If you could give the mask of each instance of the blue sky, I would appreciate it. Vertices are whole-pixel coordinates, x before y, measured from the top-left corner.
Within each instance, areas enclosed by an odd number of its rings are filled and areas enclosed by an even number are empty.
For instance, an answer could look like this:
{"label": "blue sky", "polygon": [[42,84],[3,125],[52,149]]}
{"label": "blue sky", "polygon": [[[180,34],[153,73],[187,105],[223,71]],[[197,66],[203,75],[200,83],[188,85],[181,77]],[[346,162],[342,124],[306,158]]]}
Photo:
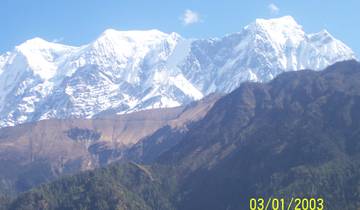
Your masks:
{"label": "blue sky", "polygon": [[219,37],[229,33],[240,31],[243,27],[257,18],[268,18],[289,15],[293,16],[297,22],[303,26],[306,32],[316,32],[325,28],[337,38],[343,41],[353,49],[360,56],[360,29],[359,25],[360,15],[360,1],[356,0],[339,1],[335,0],[299,0],[295,1],[285,0],[280,1],[254,0],[224,0],[220,1],[196,0],[80,0],[0,0],[0,53],[8,51],[25,40],[35,37],[41,37],[47,40],[73,45],[79,45],[87,43],[93,40],[109,27],[119,30],[127,30],[158,29],[165,32],[177,32],[188,38],[196,38]]}

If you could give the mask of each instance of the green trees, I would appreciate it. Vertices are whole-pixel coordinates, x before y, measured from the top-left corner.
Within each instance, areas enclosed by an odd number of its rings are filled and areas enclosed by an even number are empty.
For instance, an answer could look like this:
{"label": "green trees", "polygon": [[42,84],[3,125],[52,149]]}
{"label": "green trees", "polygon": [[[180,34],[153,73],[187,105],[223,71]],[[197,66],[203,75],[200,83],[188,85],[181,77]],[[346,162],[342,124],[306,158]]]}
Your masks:
{"label": "green trees", "polygon": [[19,196],[17,200],[11,204],[10,209],[125,209],[138,210],[155,209],[173,209],[166,195],[162,194],[162,190],[160,186],[159,180],[150,176],[149,171],[146,172],[136,164],[132,163],[126,163],[124,164],[115,164],[111,166],[87,172],[74,176],[67,177],[49,184],[43,185],[36,189],[30,191]]}

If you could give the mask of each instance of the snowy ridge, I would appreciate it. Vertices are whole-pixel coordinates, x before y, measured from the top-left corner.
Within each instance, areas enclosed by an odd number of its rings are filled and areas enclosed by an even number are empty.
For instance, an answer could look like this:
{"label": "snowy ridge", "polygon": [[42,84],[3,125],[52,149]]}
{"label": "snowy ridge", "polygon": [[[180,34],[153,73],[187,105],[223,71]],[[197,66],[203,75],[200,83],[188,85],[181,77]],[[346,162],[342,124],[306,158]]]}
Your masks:
{"label": "snowy ridge", "polygon": [[351,49],[324,30],[314,34],[306,34],[301,26],[290,16],[268,20],[258,19],[239,32],[215,39],[195,40],[185,39],[175,33],[167,34],[157,30],[139,31],[117,31],[109,28],[91,43],[77,47],[48,42],[40,38],[31,39],[18,46],[13,51],[0,55],[0,127],[10,126],[26,122],[52,118],[90,118],[103,112],[126,113],[146,109],[178,106],[199,99],[212,92],[230,92],[245,81],[268,81],[282,72],[309,68],[319,70],[338,61],[356,58]]}

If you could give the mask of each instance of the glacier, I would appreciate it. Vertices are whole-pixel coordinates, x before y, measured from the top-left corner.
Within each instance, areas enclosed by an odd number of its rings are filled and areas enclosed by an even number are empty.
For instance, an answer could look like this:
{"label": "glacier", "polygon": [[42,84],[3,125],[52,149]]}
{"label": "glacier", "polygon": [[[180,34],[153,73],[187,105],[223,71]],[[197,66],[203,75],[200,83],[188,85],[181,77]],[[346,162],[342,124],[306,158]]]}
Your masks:
{"label": "glacier", "polygon": [[47,119],[90,118],[100,116],[104,113],[122,114],[147,109],[179,106],[201,98],[214,92],[229,93],[245,81],[267,82],[282,72],[306,69],[322,70],[327,66],[342,60],[356,59],[354,52],[342,42],[334,37],[326,30],[311,34],[305,33],[302,27],[290,16],[271,19],[258,19],[243,28],[240,32],[229,34],[221,38],[203,39],[186,39],[176,33],[167,34],[158,30],[138,31],[119,31],[112,29],[105,30],[94,42],[81,46],[70,46],[49,42],[40,38],[31,39],[15,47],[13,51],[0,55],[0,127],[12,126],[23,123]]}

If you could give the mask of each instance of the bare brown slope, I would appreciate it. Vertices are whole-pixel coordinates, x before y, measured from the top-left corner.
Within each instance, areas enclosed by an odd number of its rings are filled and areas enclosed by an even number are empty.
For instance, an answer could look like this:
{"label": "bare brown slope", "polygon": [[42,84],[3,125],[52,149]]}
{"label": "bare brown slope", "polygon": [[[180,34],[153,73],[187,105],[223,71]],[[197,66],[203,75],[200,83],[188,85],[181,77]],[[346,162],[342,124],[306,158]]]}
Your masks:
{"label": "bare brown slope", "polygon": [[123,158],[123,151],[165,126],[180,129],[185,128],[188,123],[202,118],[212,106],[219,96],[210,96],[210,97],[184,107],[148,110],[129,114],[109,116],[96,119],[47,120],[0,129],[0,179],[0,189],[16,189],[21,191],[48,180],[63,174],[67,174],[94,168]]}

